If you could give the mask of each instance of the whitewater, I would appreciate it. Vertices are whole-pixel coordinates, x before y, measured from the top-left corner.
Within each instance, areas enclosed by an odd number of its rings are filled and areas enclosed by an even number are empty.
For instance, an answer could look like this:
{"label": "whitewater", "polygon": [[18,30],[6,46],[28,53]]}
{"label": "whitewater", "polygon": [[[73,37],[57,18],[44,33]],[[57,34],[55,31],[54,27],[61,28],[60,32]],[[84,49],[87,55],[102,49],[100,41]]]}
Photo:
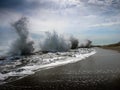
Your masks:
{"label": "whitewater", "polygon": [[38,71],[46,69],[52,68],[63,65],[71,63],[74,63],[89,57],[90,56],[95,54],[96,53],[95,49],[91,48],[87,49],[89,48],[80,48],[82,49],[71,50],[67,52],[61,52],[51,53],[47,53],[43,54],[38,52],[33,55],[25,56],[21,56],[7,57],[6,60],[4,60],[0,61],[0,84],[2,84],[13,81],[20,79],[26,76],[31,75]]}

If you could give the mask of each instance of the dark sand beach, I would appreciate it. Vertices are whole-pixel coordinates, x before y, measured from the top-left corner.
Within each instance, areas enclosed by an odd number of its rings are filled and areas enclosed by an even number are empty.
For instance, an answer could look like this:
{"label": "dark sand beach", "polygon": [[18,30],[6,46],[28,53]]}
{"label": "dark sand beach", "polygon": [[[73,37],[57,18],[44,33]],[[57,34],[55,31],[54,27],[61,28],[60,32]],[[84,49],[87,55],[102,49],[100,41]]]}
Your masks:
{"label": "dark sand beach", "polygon": [[101,46],[101,48],[114,50],[118,51],[120,54],[120,42],[117,43],[113,44],[112,44]]}
{"label": "dark sand beach", "polygon": [[61,66],[60,66],[53,68],[39,71],[32,75],[26,77],[19,80],[7,83],[0,86],[0,90],[120,90],[120,53],[116,52],[117,51],[103,49],[99,48],[96,48],[97,53],[95,55],[88,57],[88,58],[78,62]]}

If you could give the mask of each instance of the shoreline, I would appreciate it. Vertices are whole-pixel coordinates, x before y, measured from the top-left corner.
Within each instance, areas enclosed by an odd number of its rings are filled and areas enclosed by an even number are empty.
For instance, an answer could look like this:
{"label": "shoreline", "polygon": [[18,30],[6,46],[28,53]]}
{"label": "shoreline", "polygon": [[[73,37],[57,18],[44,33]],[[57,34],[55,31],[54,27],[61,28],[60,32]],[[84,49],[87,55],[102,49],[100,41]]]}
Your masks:
{"label": "shoreline", "polygon": [[97,53],[95,55],[88,58],[86,58],[86,59],[76,63],[72,63],[61,66],[60,66],[53,68],[39,71],[34,74],[23,78],[15,81],[4,84],[0,86],[0,90],[27,90],[25,89],[34,90],[75,90],[109,90],[119,90],[120,88],[120,64],[119,62],[120,54],[111,50],[105,50],[101,48],[96,48]]}
{"label": "shoreline", "polygon": [[112,50],[117,51],[119,54],[120,52],[120,46],[114,47],[115,46],[111,47],[107,46],[104,46],[100,47],[100,48]]}
{"label": "shoreline", "polygon": [[99,46],[104,49],[109,49],[117,51],[120,53],[120,42],[116,43],[107,45]]}

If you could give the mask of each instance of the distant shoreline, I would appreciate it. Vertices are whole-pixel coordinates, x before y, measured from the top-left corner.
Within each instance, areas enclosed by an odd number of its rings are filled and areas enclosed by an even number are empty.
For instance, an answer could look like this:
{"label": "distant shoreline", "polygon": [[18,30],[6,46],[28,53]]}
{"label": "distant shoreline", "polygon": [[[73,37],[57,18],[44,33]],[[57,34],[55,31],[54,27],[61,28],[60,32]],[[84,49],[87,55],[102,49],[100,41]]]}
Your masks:
{"label": "distant shoreline", "polygon": [[105,49],[109,49],[117,51],[120,53],[120,42],[116,43],[107,45],[103,45],[93,46],[94,47],[99,47]]}
{"label": "distant shoreline", "polygon": [[116,47],[106,47],[102,46],[101,48],[114,50],[119,52],[120,54],[120,46]]}

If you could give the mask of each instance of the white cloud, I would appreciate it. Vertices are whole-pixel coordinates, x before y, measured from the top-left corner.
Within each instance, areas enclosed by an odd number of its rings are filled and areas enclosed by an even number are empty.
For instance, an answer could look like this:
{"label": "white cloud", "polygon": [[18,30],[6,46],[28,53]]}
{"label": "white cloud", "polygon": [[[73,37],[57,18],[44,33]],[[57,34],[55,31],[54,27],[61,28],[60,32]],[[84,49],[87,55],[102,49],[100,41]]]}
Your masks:
{"label": "white cloud", "polygon": [[91,25],[88,27],[100,27],[107,26],[120,25],[120,22],[111,22],[107,23],[103,23]]}
{"label": "white cloud", "polygon": [[44,21],[40,19],[36,18],[35,20],[35,18],[31,18],[30,21],[30,28],[32,33],[41,33],[43,31],[50,31],[57,30],[59,32],[63,32],[68,25],[67,21],[58,19],[58,21],[55,17],[55,19],[48,19]]}
{"label": "white cloud", "polygon": [[6,11],[2,10],[0,13],[0,27],[10,27],[10,24],[14,22],[19,19],[22,15],[22,14],[17,12],[5,10]]}
{"label": "white cloud", "polygon": [[[103,1],[97,0],[90,0],[87,2],[88,0],[25,0],[30,3],[37,2],[37,6],[33,9],[31,9],[32,7],[28,9],[24,9],[26,10],[22,12],[22,9],[19,13],[19,11],[8,11],[0,12],[0,27],[2,26],[7,28],[11,21],[12,22],[16,21],[17,19],[23,15],[28,16],[28,18],[30,21],[29,28],[31,33],[34,33],[39,34],[44,31],[51,31],[55,29],[57,31],[61,33],[69,33],[69,32],[76,35],[76,32],[83,32],[83,31],[88,29],[91,27],[112,26],[120,24],[120,11],[116,12],[116,10],[112,8],[107,8],[111,5],[111,1],[113,0],[104,0],[105,2],[104,4]],[[92,4],[92,5],[90,4],[91,2]],[[32,4],[31,6],[33,6]],[[101,8],[102,6],[102,10]]]}

